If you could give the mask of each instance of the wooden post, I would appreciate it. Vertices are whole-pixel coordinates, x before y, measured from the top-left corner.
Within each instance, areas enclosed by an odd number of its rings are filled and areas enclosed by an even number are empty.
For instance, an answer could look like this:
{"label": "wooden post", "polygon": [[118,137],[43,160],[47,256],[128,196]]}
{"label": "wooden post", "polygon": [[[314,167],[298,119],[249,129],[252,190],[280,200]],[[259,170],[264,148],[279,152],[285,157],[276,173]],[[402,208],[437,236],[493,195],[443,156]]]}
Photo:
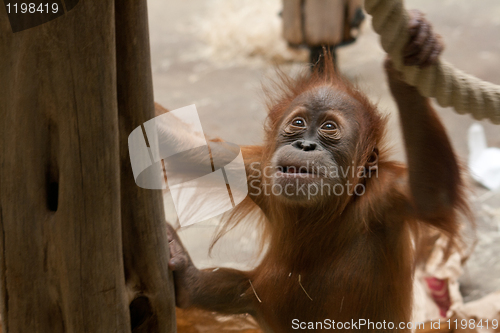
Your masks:
{"label": "wooden post", "polygon": [[295,45],[306,44],[311,46],[330,45],[337,45],[342,41],[347,2],[353,2],[344,0],[283,0],[283,10],[282,14],[283,20],[283,36],[290,44]]}
{"label": "wooden post", "polygon": [[70,11],[56,19],[23,31],[13,33],[4,6],[0,6],[0,171],[0,307],[4,332],[142,332],[175,332],[172,280],[167,267],[168,251],[160,192],[137,189],[133,179],[126,145],[129,129],[154,116],[146,9],[145,0],[116,1],[106,0],[86,0],[80,2]]}
{"label": "wooden post", "polygon": [[123,246],[127,284],[134,292],[131,307],[132,326],[137,326],[136,332],[175,332],[175,306],[173,300],[174,296],[173,277],[167,266],[169,254],[166,228],[161,190],[147,190],[140,188],[135,184],[128,151],[128,135],[138,126],[155,116],[152,80],[146,1],[128,0],[116,0],[117,85],[120,134],[121,190],[121,201]]}

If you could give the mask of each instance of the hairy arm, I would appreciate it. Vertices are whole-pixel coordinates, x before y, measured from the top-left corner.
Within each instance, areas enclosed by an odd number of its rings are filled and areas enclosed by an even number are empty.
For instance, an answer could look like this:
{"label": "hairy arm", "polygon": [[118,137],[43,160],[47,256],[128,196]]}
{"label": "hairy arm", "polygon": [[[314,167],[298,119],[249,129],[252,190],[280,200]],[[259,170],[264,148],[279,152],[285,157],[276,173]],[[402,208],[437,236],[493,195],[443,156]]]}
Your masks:
{"label": "hairy arm", "polygon": [[181,308],[195,307],[210,311],[215,311],[226,314],[231,314],[254,313],[253,304],[254,298],[249,290],[250,286],[249,277],[248,273],[228,268],[219,268],[202,270],[198,270],[194,265],[175,231],[171,226],[167,224],[171,258],[168,264],[174,275],[176,298],[176,305]]}
{"label": "hairy arm", "polygon": [[[456,224],[451,219],[454,214],[454,210],[462,204],[463,197],[461,188],[462,184],[458,163],[445,130],[429,100],[421,95],[416,88],[409,85],[403,81],[400,73],[392,67],[392,62],[388,59],[385,66],[391,91],[398,107],[408,162],[411,199],[416,210],[417,217],[453,234],[456,232]],[[412,37],[405,51],[405,64],[425,66],[434,63],[443,48],[438,36],[434,35],[430,25],[421,14],[413,12],[410,28]]]}

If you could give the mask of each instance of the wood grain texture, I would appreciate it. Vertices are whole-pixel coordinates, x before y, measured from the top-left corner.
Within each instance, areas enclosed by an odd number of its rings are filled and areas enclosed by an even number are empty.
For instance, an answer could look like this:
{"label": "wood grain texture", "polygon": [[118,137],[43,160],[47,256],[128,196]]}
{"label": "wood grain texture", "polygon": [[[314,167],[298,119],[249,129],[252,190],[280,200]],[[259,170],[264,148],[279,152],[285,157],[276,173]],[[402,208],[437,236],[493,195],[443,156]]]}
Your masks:
{"label": "wood grain texture", "polygon": [[[129,309],[131,298],[127,283],[135,275],[150,296],[157,327],[153,332],[172,332],[174,324],[173,294],[165,258],[169,257],[164,232],[163,207],[159,193],[137,189],[130,171],[130,162],[125,163],[126,131],[153,116],[151,77],[145,1],[116,2],[119,9],[116,14],[114,0],[84,0],[64,16],[39,26],[13,34],[10,28],[4,6],[0,6],[0,78],[0,226],[0,303],[3,332],[129,332],[131,328]],[[137,87],[131,90],[118,88],[117,80],[133,80]],[[117,75],[117,67],[126,74]],[[140,13],[132,22],[127,19]],[[131,94],[119,102],[124,93]],[[121,123],[119,127],[119,103]],[[131,104],[124,109],[123,103]]]}
{"label": "wood grain texture", "polygon": [[298,45],[304,42],[303,30],[302,7],[303,0],[284,0],[283,3],[282,20],[283,18],[283,36],[288,43]]}
{"label": "wood grain texture", "polygon": [[282,14],[283,22],[283,36],[290,44],[295,45],[306,44],[311,46],[328,45],[336,45],[342,42],[344,38],[344,28],[349,25],[347,18],[351,19],[354,15],[356,9],[359,8],[361,0],[283,0],[283,10]]}
{"label": "wood grain texture", "polygon": [[306,0],[304,7],[304,32],[305,42],[309,45],[337,45],[342,41],[343,36],[345,13],[345,0]]}
{"label": "wood grain texture", "polygon": [[141,318],[145,321],[133,331],[135,332],[173,332],[175,328],[175,313],[173,281],[172,274],[167,265],[169,253],[161,190],[145,190],[135,185],[128,150],[128,136],[133,129],[155,116],[154,107],[146,1],[128,0],[116,0],[116,24],[118,103],[120,131],[121,195],[122,230],[125,268],[127,283],[134,293],[134,297],[142,295],[148,299],[153,310],[149,317]]}

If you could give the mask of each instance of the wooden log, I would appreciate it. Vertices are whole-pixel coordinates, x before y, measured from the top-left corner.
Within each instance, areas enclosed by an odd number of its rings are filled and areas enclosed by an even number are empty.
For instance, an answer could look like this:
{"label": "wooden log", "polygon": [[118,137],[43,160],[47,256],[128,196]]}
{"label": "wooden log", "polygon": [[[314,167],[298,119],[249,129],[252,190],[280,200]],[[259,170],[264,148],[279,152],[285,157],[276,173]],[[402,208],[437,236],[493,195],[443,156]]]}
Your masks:
{"label": "wooden log", "polygon": [[318,45],[336,45],[342,42],[343,37],[345,13],[345,0],[306,0],[304,7],[304,34],[305,42],[309,45],[317,46]]}
{"label": "wooden log", "polygon": [[152,332],[174,332],[175,323],[171,279],[167,266],[168,248],[164,231],[163,206],[159,192],[139,190],[135,184],[125,157],[125,148],[129,127],[135,127],[154,116],[145,0],[116,1],[106,0],[84,0],[68,13],[56,19],[24,31],[12,33],[4,6],[0,6],[0,78],[0,229],[0,304],[3,332],[130,332],[133,323],[137,333],[147,327]]}
{"label": "wooden log", "polygon": [[121,206],[123,247],[127,285],[131,289],[133,301],[131,309],[133,332],[174,332],[176,328],[173,281],[172,273],[168,268],[169,253],[162,194],[161,190],[149,190],[138,187],[134,181],[128,149],[128,135],[138,126],[155,116],[152,80],[146,1],[128,0],[116,0],[117,83],[118,99],[118,112],[120,128],[121,198]]}
{"label": "wooden log", "polygon": [[284,0],[283,3],[282,20],[283,18],[283,36],[287,42],[294,45],[298,45],[304,43],[303,29],[302,10],[302,6],[303,0]]}
{"label": "wooden log", "polygon": [[363,0],[284,0],[282,13],[283,23],[283,36],[288,43],[295,45],[306,44],[310,46],[331,45],[337,45],[342,42],[352,39],[350,25],[355,15],[357,10],[363,6]]}

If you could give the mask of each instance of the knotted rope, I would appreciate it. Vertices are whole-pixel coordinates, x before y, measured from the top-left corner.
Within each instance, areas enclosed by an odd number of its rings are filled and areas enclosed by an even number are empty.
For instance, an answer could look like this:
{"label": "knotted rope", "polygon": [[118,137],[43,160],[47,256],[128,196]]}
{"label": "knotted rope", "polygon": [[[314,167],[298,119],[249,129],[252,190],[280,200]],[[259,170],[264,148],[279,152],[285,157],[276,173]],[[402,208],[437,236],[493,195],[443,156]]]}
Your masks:
{"label": "knotted rope", "polygon": [[470,113],[475,119],[479,120],[487,118],[495,124],[500,124],[500,87],[467,74],[455,68],[445,61],[439,60],[436,64],[420,70],[417,66],[403,66],[402,50],[409,39],[407,26],[409,18],[403,4],[403,0],[365,0],[365,9],[373,18],[372,22],[374,30],[381,36],[381,43],[383,48],[392,58],[395,68],[402,72],[407,83],[418,88],[421,94],[427,97],[434,97],[442,107],[452,106],[459,114]]}

